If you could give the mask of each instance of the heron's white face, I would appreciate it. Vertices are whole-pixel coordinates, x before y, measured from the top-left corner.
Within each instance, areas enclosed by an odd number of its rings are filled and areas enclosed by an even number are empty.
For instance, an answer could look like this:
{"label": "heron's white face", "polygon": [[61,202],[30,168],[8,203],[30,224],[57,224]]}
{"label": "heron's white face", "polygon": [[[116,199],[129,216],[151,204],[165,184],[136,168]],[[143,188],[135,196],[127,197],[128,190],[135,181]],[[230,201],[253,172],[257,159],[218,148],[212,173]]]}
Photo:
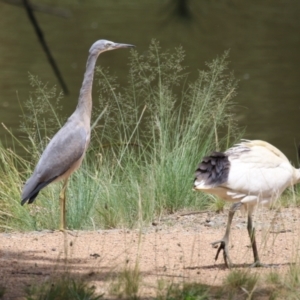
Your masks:
{"label": "heron's white face", "polygon": [[113,49],[113,47],[115,43],[111,41],[105,40],[100,40],[96,42],[97,46],[105,51],[107,51]]}
{"label": "heron's white face", "polygon": [[96,53],[100,54],[102,52],[116,49],[121,48],[125,48],[134,47],[133,45],[127,44],[114,43],[114,42],[107,40],[98,40],[92,45],[90,49],[90,53]]}
{"label": "heron's white face", "polygon": [[104,48],[105,46],[106,50],[111,50],[115,48],[113,47],[117,44],[111,41],[105,40],[104,43]]}

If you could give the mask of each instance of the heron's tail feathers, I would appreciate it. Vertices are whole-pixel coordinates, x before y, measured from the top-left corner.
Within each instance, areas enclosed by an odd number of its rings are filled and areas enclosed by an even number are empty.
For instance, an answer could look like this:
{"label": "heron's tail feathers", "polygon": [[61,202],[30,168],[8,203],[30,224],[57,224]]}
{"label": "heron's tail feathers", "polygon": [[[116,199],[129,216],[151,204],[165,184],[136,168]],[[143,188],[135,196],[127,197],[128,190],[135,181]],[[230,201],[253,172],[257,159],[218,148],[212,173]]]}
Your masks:
{"label": "heron's tail feathers", "polygon": [[[25,190],[23,190],[21,205],[24,205],[27,201],[29,205],[30,204],[33,203],[35,199],[40,191],[42,189],[56,179],[56,177],[47,181],[38,183],[35,187],[34,189],[27,193],[25,193]],[[25,185],[24,189],[25,189],[26,185]]]}

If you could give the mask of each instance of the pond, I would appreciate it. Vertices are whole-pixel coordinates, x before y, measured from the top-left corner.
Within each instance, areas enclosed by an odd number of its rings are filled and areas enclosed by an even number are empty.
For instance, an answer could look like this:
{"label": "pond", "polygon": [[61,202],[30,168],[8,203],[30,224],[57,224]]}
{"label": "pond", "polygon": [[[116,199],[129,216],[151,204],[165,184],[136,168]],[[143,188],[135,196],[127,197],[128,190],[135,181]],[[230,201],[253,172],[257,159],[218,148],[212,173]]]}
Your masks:
{"label": "pond", "polygon": [[[177,4],[185,2],[172,0],[160,1],[156,0],[74,1],[39,1],[39,4],[66,9],[71,15],[67,18],[40,12],[35,13],[51,51],[59,67],[70,93],[64,97],[62,104],[64,108],[63,114],[67,117],[75,109],[89,48],[94,41],[103,38],[118,42],[135,44],[140,54],[147,49],[152,38],[158,39],[164,51],[181,45],[186,52],[185,64],[189,67],[190,78],[197,76],[197,70],[205,68],[205,62],[210,61],[230,48],[230,66],[239,82],[238,94],[235,99],[236,103],[236,117],[240,126],[245,128],[244,138],[265,140],[273,144],[284,152],[293,163],[297,164],[296,147],[300,141],[298,126],[300,107],[300,17],[300,2],[295,0],[251,1],[226,0],[222,1],[186,0],[189,15],[181,15],[177,13]],[[22,111],[20,106],[29,96],[31,90],[28,78],[28,73],[36,75],[50,86],[59,85],[35,34],[34,30],[23,7],[0,2],[1,45],[0,50],[0,120],[18,136]],[[110,67],[111,71],[124,81],[128,68],[128,50],[116,52],[112,51],[99,58],[98,64]],[[10,146],[10,139],[1,125],[0,132],[0,140]]]}

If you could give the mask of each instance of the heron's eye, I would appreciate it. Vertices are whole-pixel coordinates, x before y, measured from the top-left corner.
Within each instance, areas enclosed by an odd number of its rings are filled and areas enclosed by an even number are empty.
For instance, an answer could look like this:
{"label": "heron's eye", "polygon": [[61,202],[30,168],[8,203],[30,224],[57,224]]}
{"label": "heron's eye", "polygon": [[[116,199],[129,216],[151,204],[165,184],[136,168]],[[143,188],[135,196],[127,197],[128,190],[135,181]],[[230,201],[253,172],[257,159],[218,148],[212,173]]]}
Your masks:
{"label": "heron's eye", "polygon": [[106,48],[110,48],[108,47],[112,46],[112,43],[106,43]]}

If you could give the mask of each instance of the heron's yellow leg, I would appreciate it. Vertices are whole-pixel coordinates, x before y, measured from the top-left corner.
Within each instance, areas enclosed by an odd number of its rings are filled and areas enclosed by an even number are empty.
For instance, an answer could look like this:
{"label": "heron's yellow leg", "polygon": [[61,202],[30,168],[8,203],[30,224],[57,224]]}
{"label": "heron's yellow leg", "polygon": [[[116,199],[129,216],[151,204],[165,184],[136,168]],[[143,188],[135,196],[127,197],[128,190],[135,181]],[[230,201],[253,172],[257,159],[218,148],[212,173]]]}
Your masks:
{"label": "heron's yellow leg", "polygon": [[62,189],[59,196],[60,202],[60,230],[63,231],[66,229],[66,189],[67,187],[68,179],[65,179]]}

